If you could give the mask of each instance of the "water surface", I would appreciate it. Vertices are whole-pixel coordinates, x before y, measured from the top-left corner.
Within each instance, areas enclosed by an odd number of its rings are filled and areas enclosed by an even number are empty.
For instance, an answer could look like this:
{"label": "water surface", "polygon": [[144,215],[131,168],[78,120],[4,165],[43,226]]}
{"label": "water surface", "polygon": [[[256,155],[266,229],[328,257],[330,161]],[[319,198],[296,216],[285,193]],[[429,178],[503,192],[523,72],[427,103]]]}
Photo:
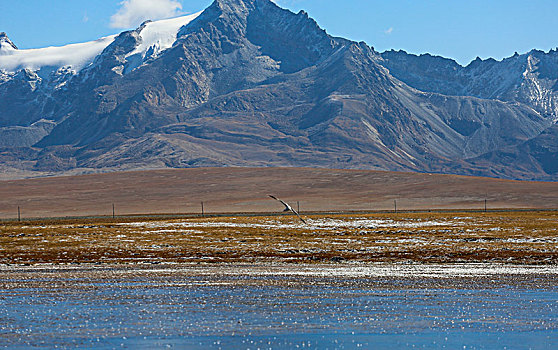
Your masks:
{"label": "water surface", "polygon": [[484,264],[456,265],[353,264],[331,265],[257,265],[186,265],[68,266],[0,267],[0,342],[5,348],[26,349],[31,347],[112,348],[188,348],[281,349],[304,348],[313,349],[402,348],[495,349],[558,349],[558,267],[528,267]]}

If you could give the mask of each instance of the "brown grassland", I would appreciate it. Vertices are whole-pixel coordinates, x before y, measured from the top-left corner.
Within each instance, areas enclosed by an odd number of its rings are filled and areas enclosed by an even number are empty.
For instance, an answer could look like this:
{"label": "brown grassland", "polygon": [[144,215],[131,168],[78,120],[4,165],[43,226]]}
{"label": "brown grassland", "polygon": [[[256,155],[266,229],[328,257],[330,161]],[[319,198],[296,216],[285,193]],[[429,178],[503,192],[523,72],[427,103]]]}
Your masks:
{"label": "brown grassland", "polygon": [[141,219],[124,218],[108,219],[45,220],[20,222],[10,221],[0,222],[0,264],[40,264],[44,263],[65,264],[192,263],[302,263],[379,262],[440,263],[483,262],[547,265],[558,263],[558,212],[547,211],[517,212],[435,212],[388,214],[319,215],[307,217],[309,224],[305,226],[292,216],[243,216],[179,219],[147,218]]}
{"label": "brown grassland", "polygon": [[[558,211],[558,183],[524,182],[458,176],[351,170],[274,168],[209,168],[205,169],[175,169],[8,181],[0,181],[0,264],[79,263],[227,263],[289,262],[296,263],[375,262],[424,262],[428,263],[485,262],[524,264],[558,264]],[[298,200],[310,224],[304,226],[293,216],[265,216],[282,209],[281,204],[268,198],[267,194],[273,194],[295,205]],[[202,200],[207,213],[233,213],[225,217],[197,218]],[[424,211],[392,214],[395,200],[399,209]],[[22,222],[14,221],[18,205],[22,210]],[[483,210],[487,198],[489,212],[475,212],[466,210]],[[81,217],[74,219],[31,219],[30,218]],[[110,218],[113,202],[116,207],[116,219]],[[352,214],[325,215],[325,212],[343,212]],[[501,211],[489,211],[498,208],[507,208]],[[531,211],[512,210],[523,208]]]}
{"label": "brown grassland", "polygon": [[266,196],[272,194],[293,204],[300,200],[301,210],[308,212],[332,212],[393,210],[395,200],[401,210],[462,209],[483,209],[486,198],[489,209],[506,208],[558,209],[558,183],[515,181],[459,176],[355,170],[280,168],[201,168],[197,169],[174,169],[113,173],[66,177],[55,177],[9,181],[0,181],[0,219],[17,218],[17,207],[21,208],[22,218],[100,216],[112,214],[112,204],[116,204],[116,215],[199,213],[202,200],[208,213],[267,213],[280,210],[281,206]]}

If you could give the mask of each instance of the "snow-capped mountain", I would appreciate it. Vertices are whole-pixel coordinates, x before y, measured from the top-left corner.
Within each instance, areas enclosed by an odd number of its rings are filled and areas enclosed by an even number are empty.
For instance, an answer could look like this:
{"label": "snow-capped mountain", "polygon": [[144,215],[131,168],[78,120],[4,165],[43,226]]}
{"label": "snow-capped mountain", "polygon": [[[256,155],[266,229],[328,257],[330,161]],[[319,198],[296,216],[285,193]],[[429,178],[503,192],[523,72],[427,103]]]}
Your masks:
{"label": "snow-capped mountain", "polygon": [[114,40],[113,36],[86,43],[74,44],[61,47],[51,47],[39,49],[18,50],[14,45],[3,44],[0,48],[0,66],[3,71],[9,73],[14,73],[26,69],[39,72],[45,69],[54,70],[64,67],[69,67],[76,71],[78,71],[89,64]]}
{"label": "snow-capped mountain", "polygon": [[[117,36],[113,35],[89,42],[68,45],[60,47],[51,47],[36,49],[18,50],[5,33],[0,33],[0,69],[5,74],[13,74],[22,70],[28,70],[33,71],[40,75],[43,79],[51,77],[50,72],[62,70],[70,70],[76,73],[92,65],[95,60],[108,47],[113,44]],[[135,43],[131,50],[123,55],[123,63],[127,64],[130,71],[149,59],[156,58],[159,54],[173,45],[176,40],[178,32],[182,27],[197,17],[199,13],[192,15],[171,19],[144,23],[136,30],[124,34],[134,37]]]}
{"label": "snow-capped mountain", "polygon": [[5,32],[1,32],[3,33],[0,33],[0,55],[10,54],[12,52],[18,49],[12,41],[10,40]]}
{"label": "snow-capped mountain", "polygon": [[[5,171],[16,168],[32,174],[121,170],[167,167],[220,166],[304,166],[438,172],[557,180],[558,169],[547,165],[558,159],[552,145],[555,136],[556,106],[556,52],[519,55],[503,61],[475,61],[465,68],[448,59],[430,56],[416,56],[393,51],[380,54],[366,44],[330,36],[303,11],[297,14],[284,10],[269,0],[217,0],[205,11],[189,16],[142,24],[139,28],[89,43],[33,50],[19,50],[4,34],[0,39],[0,167]],[[514,162],[505,157],[515,153]]]}

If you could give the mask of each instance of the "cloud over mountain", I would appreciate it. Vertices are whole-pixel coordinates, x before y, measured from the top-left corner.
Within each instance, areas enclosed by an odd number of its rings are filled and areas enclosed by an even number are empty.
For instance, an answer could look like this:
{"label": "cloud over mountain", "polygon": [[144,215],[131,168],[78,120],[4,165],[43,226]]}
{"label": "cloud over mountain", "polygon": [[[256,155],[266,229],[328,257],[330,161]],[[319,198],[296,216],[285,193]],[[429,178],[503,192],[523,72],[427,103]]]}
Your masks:
{"label": "cloud over mountain", "polygon": [[179,2],[172,0],[125,0],[120,3],[121,6],[117,13],[112,16],[110,25],[114,28],[129,28],[134,27],[147,20],[156,20],[174,17],[178,16],[182,14],[182,6]]}

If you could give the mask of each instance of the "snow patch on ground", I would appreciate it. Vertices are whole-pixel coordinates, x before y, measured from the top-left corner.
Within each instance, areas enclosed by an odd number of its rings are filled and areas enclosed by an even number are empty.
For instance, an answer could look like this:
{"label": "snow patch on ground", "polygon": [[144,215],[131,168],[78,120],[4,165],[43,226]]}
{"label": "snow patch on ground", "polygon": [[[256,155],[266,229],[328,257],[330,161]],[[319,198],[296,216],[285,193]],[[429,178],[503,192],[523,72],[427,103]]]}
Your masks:
{"label": "snow patch on ground", "polygon": [[338,219],[307,219],[308,225],[305,225],[296,221],[291,223],[270,220],[264,223],[250,223],[220,222],[189,221],[181,222],[148,222],[126,223],[120,224],[124,226],[150,229],[173,228],[247,228],[270,229],[304,229],[327,230],[333,230],[341,228],[365,228],[369,229],[386,228],[412,228],[425,227],[448,226],[454,226],[458,223],[443,221],[399,221],[387,220],[365,219],[350,219],[346,220]]}

